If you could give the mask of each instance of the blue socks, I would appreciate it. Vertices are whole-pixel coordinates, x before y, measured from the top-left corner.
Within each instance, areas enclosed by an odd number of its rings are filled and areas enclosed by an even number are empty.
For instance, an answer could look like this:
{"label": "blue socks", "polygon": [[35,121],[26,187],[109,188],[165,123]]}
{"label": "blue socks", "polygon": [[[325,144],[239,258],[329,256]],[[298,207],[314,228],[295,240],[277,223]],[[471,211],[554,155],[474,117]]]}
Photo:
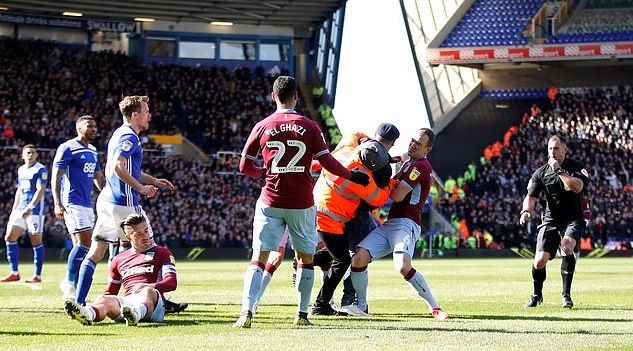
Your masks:
{"label": "blue socks", "polygon": [[42,272],[42,269],[44,261],[44,248],[43,244],[41,244],[33,248],[35,272],[35,276],[40,277]]}
{"label": "blue socks", "polygon": [[96,262],[89,258],[83,261],[80,268],[78,281],[77,288],[77,303],[84,305],[86,304],[86,299],[92,283],[93,279],[94,272],[96,267]]}
{"label": "blue socks", "polygon": [[79,272],[81,264],[87,253],[89,249],[83,245],[77,244],[72,249],[69,254],[67,264],[67,271],[66,276],[68,281],[72,283],[75,288],[77,287]]}
{"label": "blue socks", "polygon": [[6,249],[7,261],[9,262],[10,270],[12,274],[17,274],[18,272],[19,249],[19,247],[17,241],[12,241],[14,242],[7,241],[6,244]]}

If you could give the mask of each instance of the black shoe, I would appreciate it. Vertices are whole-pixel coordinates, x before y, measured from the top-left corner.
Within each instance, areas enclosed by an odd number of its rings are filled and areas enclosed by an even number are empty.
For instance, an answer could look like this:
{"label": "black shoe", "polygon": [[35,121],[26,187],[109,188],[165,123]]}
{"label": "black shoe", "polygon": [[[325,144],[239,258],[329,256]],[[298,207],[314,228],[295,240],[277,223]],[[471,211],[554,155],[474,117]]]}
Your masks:
{"label": "black shoe", "polygon": [[567,308],[573,308],[574,304],[572,300],[570,295],[563,295],[561,300],[562,306],[562,307]]}
{"label": "black shoe", "polygon": [[525,307],[535,307],[543,303],[543,297],[541,296],[535,295],[531,295],[527,302],[526,301]]}
{"label": "black shoe", "polygon": [[176,303],[166,299],[164,300],[165,314],[176,313],[178,313],[183,311],[188,307],[188,303]]}
{"label": "black shoe", "polygon": [[339,311],[337,311],[328,304],[317,304],[315,303],[312,308],[312,315],[324,315],[328,316],[337,315]]}

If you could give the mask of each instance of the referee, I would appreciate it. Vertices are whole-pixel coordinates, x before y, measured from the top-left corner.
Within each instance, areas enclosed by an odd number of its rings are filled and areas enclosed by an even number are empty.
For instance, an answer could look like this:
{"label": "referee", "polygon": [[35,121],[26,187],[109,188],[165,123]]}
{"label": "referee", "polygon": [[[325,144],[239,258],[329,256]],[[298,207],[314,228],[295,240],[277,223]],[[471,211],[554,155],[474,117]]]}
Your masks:
{"label": "referee", "polygon": [[534,289],[525,307],[535,307],[543,302],[542,290],[546,275],[546,265],[548,261],[554,258],[559,247],[562,255],[561,272],[563,288],[562,295],[562,307],[572,308],[571,287],[576,261],[574,254],[574,248],[585,229],[585,225],[581,203],[581,192],[588,179],[588,173],[580,162],[565,157],[568,149],[565,141],[561,136],[555,135],[548,140],[548,163],[537,169],[532,176],[528,185],[528,192],[523,202],[520,218],[520,225],[524,224],[531,220],[533,211],[541,193],[545,194],[547,206],[538,230],[536,253],[532,269]]}

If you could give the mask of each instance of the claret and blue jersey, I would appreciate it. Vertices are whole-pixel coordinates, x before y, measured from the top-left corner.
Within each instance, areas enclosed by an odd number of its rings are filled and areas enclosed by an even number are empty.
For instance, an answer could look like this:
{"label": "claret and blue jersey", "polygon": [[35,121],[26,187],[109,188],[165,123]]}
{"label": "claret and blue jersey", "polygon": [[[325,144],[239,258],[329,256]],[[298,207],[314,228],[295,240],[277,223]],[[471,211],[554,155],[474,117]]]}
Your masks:
{"label": "claret and blue jersey", "polygon": [[61,186],[61,200],[63,205],[66,206],[70,204],[85,207],[92,208],[92,203],[93,181],[95,172],[101,170],[98,158],[98,154],[96,148],[90,144],[83,144],[78,137],[67,141],[58,147],[53,164],[54,167],[64,170]]}
{"label": "claret and blue jersey", "polygon": [[124,124],[115,131],[109,141],[108,146],[107,162],[105,172],[106,184],[100,195],[100,199],[122,206],[140,206],[138,192],[118,177],[114,171],[116,163],[119,157],[123,157],[127,159],[127,170],[132,177],[140,181],[143,152],[139,137],[129,124]]}

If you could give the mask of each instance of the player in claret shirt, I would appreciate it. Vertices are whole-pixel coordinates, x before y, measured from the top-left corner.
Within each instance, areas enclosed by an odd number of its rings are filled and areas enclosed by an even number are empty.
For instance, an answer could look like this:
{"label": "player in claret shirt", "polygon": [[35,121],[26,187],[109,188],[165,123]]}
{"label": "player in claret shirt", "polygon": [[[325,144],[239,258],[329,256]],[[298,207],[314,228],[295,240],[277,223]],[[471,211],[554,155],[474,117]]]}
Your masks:
{"label": "player in claret shirt", "polygon": [[[101,321],[108,317],[117,321],[125,321],[128,326],[134,326],[140,321],[163,322],[165,312],[163,294],[176,289],[177,285],[177,278],[174,258],[169,250],[156,245],[150,237],[149,227],[145,217],[141,214],[130,214],[121,221],[120,226],[124,230],[126,240],[130,241],[132,248],[115,256],[110,265],[108,283],[105,293],[97,298],[90,306],[83,306],[72,300],[66,300],[65,305],[65,310],[68,315],[82,324],[87,325]],[[116,296],[122,285],[126,294],[122,297]]]}
{"label": "player in claret shirt", "polygon": [[[256,124],[250,134],[242,153],[240,164],[240,171],[248,176],[257,178],[264,177],[266,182],[256,205],[253,226],[253,256],[245,274],[241,314],[234,327],[249,328],[269,253],[277,248],[287,227],[295,250],[298,263],[296,288],[299,299],[299,310],[294,323],[299,326],[310,325],[307,315],[314,278],[313,259],[317,241],[316,222],[316,210],[312,193],[313,182],[310,170],[312,158],[317,159],[322,166],[335,175],[366,186],[370,177],[358,170],[348,170],[330,154],[319,126],[313,121],[297,113],[294,109],[298,99],[296,79],[288,76],[280,76],[274,81],[272,97],[276,103],[277,109],[274,113]],[[260,150],[264,163],[264,167],[258,167],[254,163]]]}
{"label": "player in claret shirt", "polygon": [[421,234],[422,209],[430,191],[432,167],[426,157],[433,147],[435,142],[435,134],[431,129],[421,128],[409,143],[408,154],[410,158],[404,163],[399,171],[394,177],[398,184],[391,194],[391,198],[394,202],[391,208],[388,219],[384,224],[371,232],[358,245],[352,260],[350,277],[357,294],[358,305],[350,305],[347,312],[356,316],[368,317],[367,308],[367,289],[368,281],[367,266],[371,261],[393,253],[394,268],[400,273],[407,282],[428,305],[432,316],[437,320],[444,320],[449,318],[448,314],[441,309],[435,300],[422,274],[414,269],[411,264],[416,242]]}

